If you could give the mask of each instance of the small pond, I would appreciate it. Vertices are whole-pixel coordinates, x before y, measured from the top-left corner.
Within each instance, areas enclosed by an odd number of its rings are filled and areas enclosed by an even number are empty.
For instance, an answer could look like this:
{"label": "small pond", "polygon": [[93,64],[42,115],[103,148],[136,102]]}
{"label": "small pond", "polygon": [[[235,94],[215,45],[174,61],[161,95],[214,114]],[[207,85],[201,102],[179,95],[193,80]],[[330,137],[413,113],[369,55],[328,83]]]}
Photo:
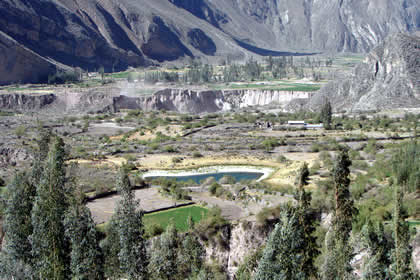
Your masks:
{"label": "small pond", "polygon": [[147,179],[153,179],[162,178],[175,179],[178,181],[186,182],[191,180],[198,184],[204,180],[210,177],[214,177],[216,181],[219,181],[222,177],[227,176],[232,176],[235,180],[237,182],[244,180],[257,180],[261,178],[264,174],[265,173],[257,172],[219,172],[215,173],[199,174],[174,176],[175,175],[167,176],[148,176]]}

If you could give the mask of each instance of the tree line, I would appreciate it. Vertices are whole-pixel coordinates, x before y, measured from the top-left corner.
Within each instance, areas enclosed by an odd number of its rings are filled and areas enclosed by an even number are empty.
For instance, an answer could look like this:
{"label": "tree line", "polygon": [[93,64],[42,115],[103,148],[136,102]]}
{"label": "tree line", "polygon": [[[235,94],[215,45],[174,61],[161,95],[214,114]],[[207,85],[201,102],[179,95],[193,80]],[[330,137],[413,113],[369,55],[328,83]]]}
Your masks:
{"label": "tree line", "polygon": [[[352,263],[355,254],[351,239],[352,225],[358,211],[350,194],[349,188],[350,182],[350,167],[352,163],[346,150],[342,150],[337,157],[331,173],[334,187],[334,207],[332,221],[325,240],[324,249],[319,247],[314,236],[316,225],[315,209],[311,208],[311,194],[305,191],[304,186],[308,184],[309,171],[306,163],[301,167],[296,181],[297,191],[295,195],[297,205],[283,205],[280,216],[280,220],[270,235],[264,249],[259,254],[256,261],[247,264],[255,269],[241,270],[238,279],[268,280],[273,279],[321,279],[325,280],[346,279],[357,279],[354,273]],[[363,264],[361,278],[366,280],[383,279],[420,279],[414,270],[411,258],[412,250],[410,243],[411,233],[408,224],[405,220],[407,216],[403,204],[403,191],[400,185],[394,184],[394,208],[391,235],[385,230],[382,223],[373,223],[368,221],[362,229],[360,247],[367,250],[369,257]],[[314,264],[322,249],[325,253],[323,262],[319,268]]]}
{"label": "tree line", "polygon": [[168,226],[167,230],[152,242],[151,250],[147,250],[147,242],[144,235],[143,212],[140,208],[139,201],[135,199],[126,168],[122,167],[117,180],[117,188],[122,199],[117,203],[114,213],[107,227],[105,236],[97,229],[89,209],[86,205],[84,195],[72,174],[72,168],[65,163],[66,155],[64,140],[44,130],[37,141],[37,151],[30,171],[17,173],[11,183],[8,184],[4,217],[5,245],[0,257],[0,275],[7,279],[180,279],[184,279],[185,274],[191,277],[205,277],[209,270],[203,265],[204,250],[195,234],[190,231],[181,237],[173,225]]}

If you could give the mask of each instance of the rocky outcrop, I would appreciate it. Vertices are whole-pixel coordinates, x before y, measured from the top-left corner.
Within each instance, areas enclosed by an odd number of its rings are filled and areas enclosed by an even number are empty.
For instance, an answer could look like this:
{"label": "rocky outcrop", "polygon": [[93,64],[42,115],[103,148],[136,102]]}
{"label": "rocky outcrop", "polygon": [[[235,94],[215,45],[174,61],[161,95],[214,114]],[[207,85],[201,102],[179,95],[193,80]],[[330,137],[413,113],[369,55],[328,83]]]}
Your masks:
{"label": "rocky outcrop", "polygon": [[0,147],[0,167],[4,168],[9,166],[15,166],[19,164],[20,163],[26,162],[32,160],[32,156],[29,154],[27,150],[20,148],[4,147]]}
{"label": "rocky outcrop", "polygon": [[122,95],[114,98],[114,109],[118,111],[121,109],[140,109],[145,111],[162,110],[174,111],[184,113],[192,113],[196,114],[203,113],[209,113],[239,109],[254,106],[276,105],[280,108],[286,107],[291,101],[296,99],[307,100],[312,96],[311,92],[278,91],[276,90],[233,90],[197,91],[178,89],[165,89],[150,96],[138,97],[130,97]]}
{"label": "rocky outcrop", "polygon": [[109,92],[104,92],[102,88],[95,89],[78,89],[77,91],[67,90],[56,93],[40,94],[42,93],[0,93],[0,110],[26,112],[31,112],[35,111],[47,113],[78,114],[91,112],[95,113],[112,112],[116,112],[125,109],[140,109],[145,111],[164,110],[173,111],[183,113],[191,113],[195,114],[219,112],[234,110],[256,106],[262,106],[273,105],[279,108],[286,108],[290,102],[301,102],[306,103],[313,94],[312,92],[303,92],[268,90],[219,90],[197,91],[182,89],[166,89],[147,96],[133,97],[122,95],[117,96]]}
{"label": "rocky outcrop", "polygon": [[229,279],[235,279],[234,276],[240,265],[244,262],[245,257],[253,253],[265,243],[270,233],[274,227],[274,224],[270,224],[266,228],[261,226],[254,222],[243,221],[235,225],[230,225],[223,228],[217,236],[210,240],[204,239],[208,246],[205,246],[207,259],[210,263],[215,260],[225,269],[229,276]]}
{"label": "rocky outcrop", "polygon": [[12,93],[8,94],[0,94],[0,110],[19,111],[37,111],[44,108],[53,103],[57,99],[55,94],[29,94]]}
{"label": "rocky outcrop", "polygon": [[331,102],[335,111],[345,111],[349,112],[378,110],[387,109],[420,107],[420,63],[419,59],[420,55],[420,33],[412,34],[405,34],[399,33],[389,37],[366,57],[365,61],[357,66],[349,77],[331,82],[321,89],[310,101],[306,107],[312,110],[318,110],[323,103],[327,98]]}

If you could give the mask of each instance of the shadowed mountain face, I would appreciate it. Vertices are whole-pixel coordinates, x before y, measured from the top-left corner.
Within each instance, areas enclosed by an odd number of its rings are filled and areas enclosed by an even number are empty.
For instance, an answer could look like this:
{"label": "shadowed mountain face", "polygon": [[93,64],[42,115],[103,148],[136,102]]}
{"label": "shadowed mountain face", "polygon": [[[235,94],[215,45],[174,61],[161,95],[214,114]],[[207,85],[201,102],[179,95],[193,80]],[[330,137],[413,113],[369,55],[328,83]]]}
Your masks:
{"label": "shadowed mountain face", "polygon": [[[193,57],[205,57],[216,60],[220,57],[246,58],[252,55],[273,54],[299,54],[329,51],[366,52],[391,33],[419,30],[420,24],[420,0],[362,0],[358,1],[344,0],[266,0],[262,1],[240,0],[46,0],[39,1],[18,0],[1,0],[0,5],[0,84],[20,81],[25,82],[45,81],[47,74],[64,65],[94,70],[102,66],[108,71],[125,69],[129,66],[149,65],[158,62],[171,61]],[[40,64],[40,73],[32,72]]]}
{"label": "shadowed mountain face", "polygon": [[420,107],[420,32],[411,35],[403,34],[396,34],[389,37],[369,54],[363,63],[359,64],[348,78],[331,82],[324,87],[312,98],[307,106],[310,109],[315,111],[319,110],[326,99],[330,100],[335,111],[340,111],[355,112],[387,109]]}

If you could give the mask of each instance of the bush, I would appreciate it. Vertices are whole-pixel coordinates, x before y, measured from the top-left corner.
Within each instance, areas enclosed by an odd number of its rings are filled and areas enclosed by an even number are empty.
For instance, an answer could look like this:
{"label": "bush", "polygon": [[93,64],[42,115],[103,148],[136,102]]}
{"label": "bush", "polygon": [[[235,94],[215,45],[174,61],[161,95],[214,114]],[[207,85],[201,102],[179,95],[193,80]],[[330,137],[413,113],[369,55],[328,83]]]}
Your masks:
{"label": "bush", "polygon": [[317,161],[319,160],[315,161],[313,165],[310,168],[310,175],[314,175],[318,173],[321,167],[321,165],[319,161]]}
{"label": "bush", "polygon": [[[196,224],[195,229],[202,240],[207,241],[212,241],[222,243],[221,236],[222,232],[229,223],[221,214],[221,209],[217,207],[212,207],[209,211],[206,218],[201,220],[200,223]],[[216,237],[219,236],[219,238]]]}
{"label": "bush", "polygon": [[23,137],[26,133],[26,127],[22,125],[18,126],[15,130],[15,134],[18,138],[19,139]]}
{"label": "bush", "polygon": [[271,221],[278,221],[280,217],[281,209],[282,209],[281,205],[279,205],[275,207],[266,208],[268,207],[262,209],[256,216],[257,222],[259,225],[265,227],[269,225]]}
{"label": "bush", "polygon": [[279,140],[273,137],[271,137],[269,138],[264,140],[261,144],[265,149],[268,152],[281,145],[284,144],[282,140],[281,143]]}
{"label": "bush", "polygon": [[192,156],[194,157],[192,158],[200,158],[204,156],[201,154],[202,153],[195,151],[197,152],[194,152]]}
{"label": "bush", "polygon": [[161,235],[164,231],[164,229],[161,225],[157,224],[151,224],[151,225],[145,228],[145,232],[146,238],[150,238]]}
{"label": "bush", "polygon": [[321,150],[321,146],[317,143],[315,143],[311,145],[310,149],[312,153],[316,153],[320,151]]}
{"label": "bush", "polygon": [[184,183],[183,182],[179,182],[174,179],[161,178],[153,179],[153,183],[161,186],[161,192],[174,198],[177,200],[191,200],[191,198],[188,194],[183,188],[184,187]]}
{"label": "bush", "polygon": [[235,178],[234,177],[229,175],[226,175],[222,177],[219,182],[221,184],[235,184],[236,182]]}
{"label": "bush", "polygon": [[214,177],[209,177],[205,179],[200,182],[201,184],[201,186],[207,186],[211,185],[210,186],[215,183],[217,183]]}
{"label": "bush", "polygon": [[164,149],[165,152],[170,153],[176,153],[177,151],[178,150],[174,147],[170,145],[169,146],[165,146]]}
{"label": "bush", "polygon": [[280,163],[286,163],[291,162],[283,155],[281,155],[277,157],[276,161]]}
{"label": "bush", "polygon": [[172,163],[177,164],[175,163],[179,163],[183,161],[183,158],[181,157],[174,157],[171,159]]}

